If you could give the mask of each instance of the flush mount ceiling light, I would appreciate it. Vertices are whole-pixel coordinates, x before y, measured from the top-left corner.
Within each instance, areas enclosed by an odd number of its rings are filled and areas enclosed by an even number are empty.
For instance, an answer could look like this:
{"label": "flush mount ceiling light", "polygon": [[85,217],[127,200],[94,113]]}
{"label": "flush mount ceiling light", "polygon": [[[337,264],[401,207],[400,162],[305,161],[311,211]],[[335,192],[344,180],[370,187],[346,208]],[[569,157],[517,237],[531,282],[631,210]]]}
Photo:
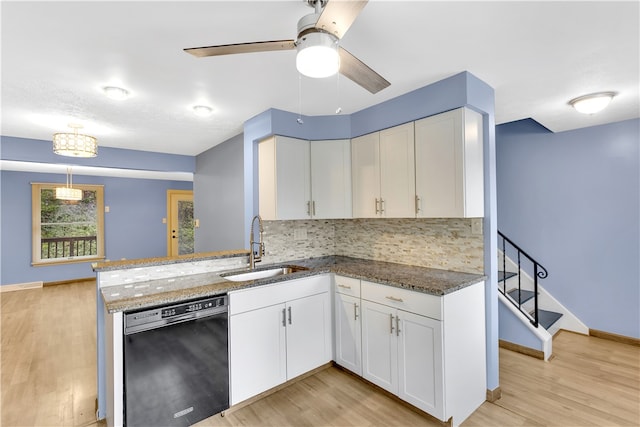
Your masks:
{"label": "flush mount ceiling light", "polygon": [[53,150],[55,154],[72,157],[79,157],[88,158],[97,156],[97,139],[91,136],[78,133],[78,129],[83,127],[82,125],[76,124],[69,124],[68,126],[74,129],[74,133],[57,133],[53,135]]}
{"label": "flush mount ceiling light", "polygon": [[612,99],[617,94],[614,92],[599,92],[578,97],[569,101],[569,105],[571,105],[579,112],[585,114],[594,114],[602,110],[608,106]]}
{"label": "flush mount ceiling light", "polygon": [[329,33],[315,31],[302,36],[297,44],[296,68],[303,75],[314,78],[323,78],[331,76],[337,73],[340,68],[340,57],[337,48],[337,38]]}
{"label": "flush mount ceiling light", "polygon": [[192,107],[194,114],[195,114],[201,117],[207,117],[213,114],[213,110],[211,107],[203,105],[197,105]]}
{"label": "flush mount ceiling light", "polygon": [[118,100],[123,100],[128,98],[129,94],[129,92],[125,89],[120,87],[114,86],[105,86],[104,88],[103,86],[103,91],[106,96],[111,99]]}
{"label": "flush mount ceiling light", "polygon": [[72,188],[72,175],[71,168],[67,168],[66,186],[62,187],[57,187],[55,190],[56,195],[56,199],[65,200],[77,201],[82,200],[83,193],[81,189],[77,189]]}

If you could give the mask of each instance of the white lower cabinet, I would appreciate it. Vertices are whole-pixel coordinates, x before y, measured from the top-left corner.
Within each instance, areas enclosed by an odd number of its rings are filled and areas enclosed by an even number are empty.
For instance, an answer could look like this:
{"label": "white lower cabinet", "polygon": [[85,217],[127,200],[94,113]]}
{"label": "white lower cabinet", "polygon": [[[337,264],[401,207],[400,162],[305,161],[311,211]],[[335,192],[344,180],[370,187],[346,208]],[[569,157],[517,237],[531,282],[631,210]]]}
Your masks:
{"label": "white lower cabinet", "polygon": [[259,394],[330,361],[332,352],[330,281],[329,275],[323,275],[230,292],[230,315],[229,324],[231,403],[233,405]]}
{"label": "white lower cabinet", "polygon": [[406,401],[441,419],[443,414],[442,347],[442,330],[440,321],[400,310],[380,304],[364,300],[362,304],[363,310],[363,374],[364,378],[394,394]]}
{"label": "white lower cabinet", "polygon": [[335,360],[337,364],[359,375],[362,375],[361,316],[360,280],[338,276],[335,277],[336,291],[334,300],[335,318]]}
{"label": "white lower cabinet", "polygon": [[362,374],[364,378],[439,419],[445,422],[450,421],[455,427],[461,423],[484,402],[486,394],[486,365],[484,317],[484,282],[480,282],[443,296],[436,296],[404,289],[362,281],[361,286],[362,310]]}

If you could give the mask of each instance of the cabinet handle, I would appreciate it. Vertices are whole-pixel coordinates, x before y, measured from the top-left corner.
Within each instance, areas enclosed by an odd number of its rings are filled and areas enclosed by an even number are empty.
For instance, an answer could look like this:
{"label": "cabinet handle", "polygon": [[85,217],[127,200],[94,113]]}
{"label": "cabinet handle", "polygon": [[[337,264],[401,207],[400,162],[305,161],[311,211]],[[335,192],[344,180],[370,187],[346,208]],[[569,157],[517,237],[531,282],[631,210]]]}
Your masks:
{"label": "cabinet handle", "polygon": [[396,316],[396,336],[399,336],[400,332],[400,321],[399,316]]}
{"label": "cabinet handle", "polygon": [[379,204],[379,199],[377,198],[375,198],[375,213],[376,215],[380,213]]}
{"label": "cabinet handle", "polygon": [[282,322],[282,326],[285,327],[286,327],[286,312],[284,307],[282,310],[282,318],[283,318]]}
{"label": "cabinet handle", "polygon": [[419,196],[417,194],[415,197],[415,212],[417,216],[421,211],[421,200]]}
{"label": "cabinet handle", "polygon": [[292,322],[292,309],[290,305],[288,308],[288,322],[291,326]]}
{"label": "cabinet handle", "polygon": [[403,300],[402,298],[398,298],[393,296],[386,296],[386,299],[388,299],[395,302],[403,302]]}
{"label": "cabinet handle", "polygon": [[381,198],[380,201],[380,214],[384,213],[385,210],[384,205],[385,202],[384,199]]}
{"label": "cabinet handle", "polygon": [[316,212],[315,201],[312,201],[312,214],[315,218]]}
{"label": "cabinet handle", "polygon": [[393,336],[394,328],[394,321],[393,323],[394,318],[393,314],[390,314],[390,332]]}
{"label": "cabinet handle", "polygon": [[357,320],[358,318],[357,307],[358,309],[357,303],[354,303],[354,320]]}
{"label": "cabinet handle", "polygon": [[351,289],[351,286],[347,285],[338,284],[338,287],[347,289]]}
{"label": "cabinet handle", "polygon": [[307,214],[310,218],[311,216],[311,201],[307,201]]}

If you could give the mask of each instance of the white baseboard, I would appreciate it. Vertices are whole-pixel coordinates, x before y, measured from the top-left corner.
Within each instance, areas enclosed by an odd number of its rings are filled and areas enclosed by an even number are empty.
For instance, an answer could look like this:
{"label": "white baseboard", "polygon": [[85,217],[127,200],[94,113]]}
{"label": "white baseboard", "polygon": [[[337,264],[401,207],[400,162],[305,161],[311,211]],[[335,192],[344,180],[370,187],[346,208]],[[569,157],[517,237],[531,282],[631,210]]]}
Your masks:
{"label": "white baseboard", "polygon": [[18,284],[4,285],[0,286],[0,292],[6,292],[33,289],[43,288],[43,284],[42,280],[37,282],[22,283]]}

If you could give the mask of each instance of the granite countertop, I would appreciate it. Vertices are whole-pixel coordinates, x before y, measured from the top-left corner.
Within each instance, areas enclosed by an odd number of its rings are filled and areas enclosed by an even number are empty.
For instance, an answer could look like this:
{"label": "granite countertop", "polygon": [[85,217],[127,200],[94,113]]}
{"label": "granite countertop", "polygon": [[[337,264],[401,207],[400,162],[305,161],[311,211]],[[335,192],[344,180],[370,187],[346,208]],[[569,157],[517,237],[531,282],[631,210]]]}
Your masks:
{"label": "granite countertop", "polygon": [[208,260],[212,259],[225,258],[240,256],[249,256],[249,251],[242,249],[232,250],[198,253],[169,257],[144,258],[129,260],[107,261],[92,263],[93,272],[117,270],[131,268],[148,267],[153,266],[187,262]]}
{"label": "granite countertop", "polygon": [[[326,273],[331,273],[440,296],[456,291],[485,279],[484,275],[451,271],[339,256],[328,256],[319,258],[303,259],[275,265],[265,265],[255,269],[260,270],[290,265],[306,267],[306,269],[289,274],[261,279],[235,282],[224,279],[219,272],[188,275],[106,287],[101,289],[107,310],[111,313],[131,310],[182,301],[194,298],[205,297],[237,290]],[[246,269],[237,272],[246,272]]]}

